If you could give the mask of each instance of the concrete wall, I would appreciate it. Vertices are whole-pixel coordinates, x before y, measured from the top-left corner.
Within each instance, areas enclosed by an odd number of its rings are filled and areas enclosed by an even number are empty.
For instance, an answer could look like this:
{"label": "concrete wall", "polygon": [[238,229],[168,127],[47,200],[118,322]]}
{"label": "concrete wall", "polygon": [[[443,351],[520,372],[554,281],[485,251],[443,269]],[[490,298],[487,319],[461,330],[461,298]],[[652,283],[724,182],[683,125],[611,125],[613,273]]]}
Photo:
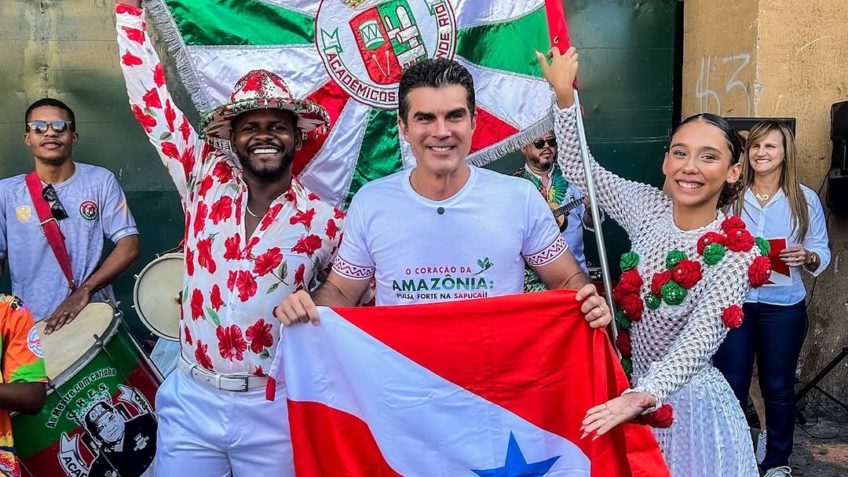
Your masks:
{"label": "concrete wall", "polygon": [[[686,0],[684,7],[684,57],[682,109],[684,115],[707,111],[730,116],[795,117],[797,121],[797,137],[800,156],[800,177],[803,183],[821,192],[830,162],[830,109],[833,102],[848,100],[848,28],[848,11],[843,0],[808,0],[801,2],[782,0]],[[807,281],[810,326],[802,355],[801,378],[806,382],[848,343],[848,290],[844,265],[839,262],[848,256],[848,219],[827,214],[833,258],[830,268],[817,279]],[[825,388],[843,398],[848,398],[848,391],[843,384],[848,376],[848,362],[844,362],[825,379]]]}

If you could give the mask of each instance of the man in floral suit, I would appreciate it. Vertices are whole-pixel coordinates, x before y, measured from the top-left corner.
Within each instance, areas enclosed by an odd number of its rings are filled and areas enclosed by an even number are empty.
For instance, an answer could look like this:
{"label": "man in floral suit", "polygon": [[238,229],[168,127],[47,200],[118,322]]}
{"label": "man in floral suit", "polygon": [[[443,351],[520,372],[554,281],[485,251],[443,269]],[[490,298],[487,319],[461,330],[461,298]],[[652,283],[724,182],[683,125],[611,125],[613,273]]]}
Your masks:
{"label": "man in floral suit", "polygon": [[[125,0],[116,4],[119,53],[133,112],[154,145],[180,193],[185,213],[185,259],[179,370],[168,377],[155,397],[159,423],[155,467],[157,475],[270,475],[289,476],[294,474],[285,400],[265,401],[266,373],[277,349],[279,323],[271,317],[274,306],[294,290],[310,288],[329,264],[341,238],[342,212],[321,202],[292,175],[292,157],[300,147],[303,135],[327,124],[329,116],[318,104],[293,98],[282,78],[265,70],[250,71],[236,85],[228,102],[206,114],[201,122],[202,138],[175,106],[166,86],[163,71],[148,37],[139,0]],[[228,141],[231,151],[215,147]],[[286,393],[282,382],[275,392]]]}

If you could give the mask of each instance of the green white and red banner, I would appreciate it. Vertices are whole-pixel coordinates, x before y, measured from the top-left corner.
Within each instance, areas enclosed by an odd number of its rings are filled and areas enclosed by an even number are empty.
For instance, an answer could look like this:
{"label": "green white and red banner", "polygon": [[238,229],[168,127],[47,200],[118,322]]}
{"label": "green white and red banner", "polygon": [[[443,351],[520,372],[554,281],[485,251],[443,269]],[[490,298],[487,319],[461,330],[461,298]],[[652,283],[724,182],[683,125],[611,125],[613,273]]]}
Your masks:
{"label": "green white and red banner", "polygon": [[452,57],[468,68],[475,80],[478,119],[469,162],[480,166],[518,148],[522,143],[550,128],[549,109],[553,97],[536,62],[534,50],[545,51],[550,47],[545,1],[475,0],[246,0],[221,2],[212,0],[150,0],[144,4],[198,111],[202,113],[226,101],[235,82],[249,70],[259,68],[275,71],[287,80],[294,96],[319,101],[329,112],[333,124],[326,134],[310,138],[296,157],[294,169],[304,184],[330,203],[344,205],[364,183],[415,164],[409,146],[398,137],[396,88],[403,66],[427,57]]}

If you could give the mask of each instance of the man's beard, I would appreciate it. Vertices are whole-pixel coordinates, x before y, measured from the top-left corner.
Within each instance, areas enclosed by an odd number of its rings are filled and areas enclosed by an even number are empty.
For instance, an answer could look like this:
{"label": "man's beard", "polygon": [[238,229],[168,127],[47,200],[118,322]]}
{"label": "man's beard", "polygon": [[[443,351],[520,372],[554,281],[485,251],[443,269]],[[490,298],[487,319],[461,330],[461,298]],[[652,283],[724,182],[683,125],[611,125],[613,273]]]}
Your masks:
{"label": "man's beard", "polygon": [[273,182],[282,178],[289,169],[293,161],[294,150],[287,150],[282,159],[277,166],[269,165],[261,169],[254,167],[249,158],[246,158],[239,155],[239,159],[243,169],[252,174],[255,178],[264,182]]}

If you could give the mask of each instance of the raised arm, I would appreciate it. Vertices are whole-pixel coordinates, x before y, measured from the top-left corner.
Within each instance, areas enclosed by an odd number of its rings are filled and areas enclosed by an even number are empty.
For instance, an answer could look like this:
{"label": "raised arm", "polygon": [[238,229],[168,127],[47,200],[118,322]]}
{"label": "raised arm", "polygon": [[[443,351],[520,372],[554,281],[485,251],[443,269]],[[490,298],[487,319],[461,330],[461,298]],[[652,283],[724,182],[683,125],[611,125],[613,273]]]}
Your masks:
{"label": "raised arm", "polygon": [[185,198],[187,187],[199,166],[204,153],[205,142],[200,139],[186,117],[175,105],[167,89],[163,68],[148,36],[139,0],[120,0],[115,6],[120,64],[126,83],[131,109],[158,153],[172,178],[180,195]]}
{"label": "raised arm", "polygon": [[[565,54],[560,54],[556,47],[550,51],[551,59],[550,64],[541,53],[537,53],[543,74],[555,91],[557,103],[552,112],[555,124],[554,129],[559,146],[558,161],[564,176],[583,191],[588,190],[584,170],[577,127],[577,109],[574,103],[574,94],[573,85],[578,69],[577,53],[572,46]],[[623,179],[600,166],[594,159],[590,158],[599,207],[625,228],[630,236],[639,231],[648,210],[664,207],[663,203],[666,199],[661,191],[649,185]]]}

